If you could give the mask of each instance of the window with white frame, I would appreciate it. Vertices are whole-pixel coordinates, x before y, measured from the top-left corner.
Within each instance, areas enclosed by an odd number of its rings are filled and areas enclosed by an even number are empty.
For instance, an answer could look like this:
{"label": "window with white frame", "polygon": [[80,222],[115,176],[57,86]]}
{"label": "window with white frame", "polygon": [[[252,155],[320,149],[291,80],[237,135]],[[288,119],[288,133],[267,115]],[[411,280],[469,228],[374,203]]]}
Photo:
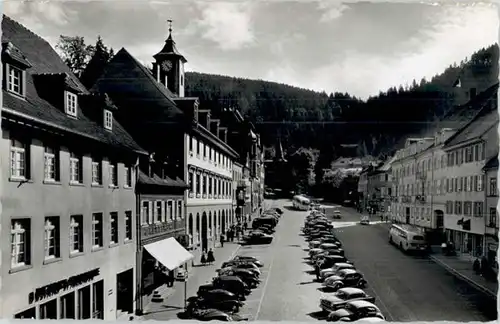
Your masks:
{"label": "window with white frame", "polygon": [[24,179],[27,177],[27,153],[28,149],[26,144],[19,140],[11,139],[10,160],[11,178]]}
{"label": "window with white frame", "polygon": [[58,152],[55,148],[47,146],[45,146],[44,151],[45,149],[44,156],[44,177],[45,181],[57,181],[58,179]]}
{"label": "window with white frame", "polygon": [[124,187],[128,188],[132,187],[132,168],[129,166],[125,166],[124,170],[125,176],[125,182]]}
{"label": "window with white frame", "polygon": [[113,124],[113,115],[111,111],[105,109],[104,112],[104,128],[110,130],[112,130]]}
{"label": "window with white frame", "polygon": [[155,201],[155,222],[161,222],[163,218],[162,212],[163,214],[162,205],[162,201],[158,200],[159,201]]}
{"label": "window with white frame", "polygon": [[94,213],[92,216],[92,248],[94,249],[99,248],[103,246],[103,214],[101,213]]}
{"label": "window with white frame", "polygon": [[77,95],[68,91],[66,91],[65,94],[65,110],[68,115],[75,117],[77,116]]}
{"label": "window with white frame", "polygon": [[111,187],[115,187],[118,185],[117,180],[117,174],[118,168],[116,163],[110,161],[109,164],[109,184]]}
{"label": "window with white frame", "polygon": [[75,153],[70,153],[70,182],[73,183],[82,183],[82,157],[78,155]]}
{"label": "window with white frame", "polygon": [[45,217],[45,229],[44,227],[45,234],[44,242],[45,252],[45,260],[59,258],[60,256],[59,239],[60,241],[59,222],[59,217]]}
{"label": "window with white frame", "polygon": [[83,215],[74,215],[70,217],[70,238],[69,242],[70,248],[70,254],[80,253],[84,251],[83,238]]}
{"label": "window with white frame", "polygon": [[115,244],[119,242],[118,239],[118,213],[116,212],[111,212],[110,215],[110,244]]}
{"label": "window with white frame", "polygon": [[142,201],[141,212],[141,224],[148,224],[149,222],[149,201]]}
{"label": "window with white frame", "polygon": [[132,240],[132,227],[133,229],[132,211],[125,211],[125,241]]}
{"label": "window with white frame", "polygon": [[167,214],[170,220],[173,220],[174,218],[173,207],[173,203],[172,201],[168,201],[167,204]]}
{"label": "window with white frame", "polygon": [[23,96],[24,94],[24,73],[21,69],[14,67],[11,65],[7,65],[7,71],[8,75],[7,84],[7,90],[10,92]]}
{"label": "window with white frame", "polygon": [[30,255],[31,250],[30,243],[30,219],[12,219],[11,224],[11,267],[14,268],[31,264]]}
{"label": "window with white frame", "polygon": [[93,158],[92,161],[92,184],[95,185],[101,185],[102,183],[102,161],[98,160],[97,158]]}

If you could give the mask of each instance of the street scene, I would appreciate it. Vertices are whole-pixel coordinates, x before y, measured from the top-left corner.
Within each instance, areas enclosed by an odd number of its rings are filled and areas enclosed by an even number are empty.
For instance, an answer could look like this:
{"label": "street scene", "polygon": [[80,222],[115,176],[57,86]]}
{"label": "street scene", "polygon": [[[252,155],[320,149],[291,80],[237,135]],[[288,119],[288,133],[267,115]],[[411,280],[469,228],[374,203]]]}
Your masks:
{"label": "street scene", "polygon": [[151,320],[356,322],[497,321],[499,218],[498,154],[500,149],[498,102],[500,49],[498,43],[499,8],[493,3],[349,2],[326,0],[294,1],[226,1],[170,0],[102,1],[11,0],[2,2],[2,104],[0,114],[0,319],[137,321]]}

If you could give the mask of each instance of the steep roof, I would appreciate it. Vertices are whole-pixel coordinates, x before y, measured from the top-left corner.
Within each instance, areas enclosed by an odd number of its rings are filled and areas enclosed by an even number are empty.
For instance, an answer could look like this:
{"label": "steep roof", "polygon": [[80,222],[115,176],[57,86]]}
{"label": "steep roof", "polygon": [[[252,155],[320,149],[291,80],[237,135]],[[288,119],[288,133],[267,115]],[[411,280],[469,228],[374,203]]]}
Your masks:
{"label": "steep roof", "polygon": [[113,130],[109,131],[83,114],[79,107],[77,118],[68,117],[63,111],[40,97],[34,81],[38,77],[52,80],[63,79],[65,84],[81,94],[89,94],[89,92],[61,59],[49,43],[17,22],[4,15],[2,22],[2,43],[12,43],[15,47],[15,55],[30,63],[31,67],[26,70],[26,100],[14,95],[3,89],[3,113],[29,120],[70,133],[92,139],[111,146],[141,153],[146,153],[132,138],[116,120],[113,123]]}
{"label": "steep roof", "polygon": [[108,63],[103,73],[97,80],[91,89],[109,93],[111,97],[119,106],[123,105],[140,109],[144,109],[144,103],[147,102],[147,106],[156,105],[163,109],[155,109],[157,113],[161,113],[162,118],[169,118],[181,115],[183,114],[182,109],[178,108],[172,98],[177,97],[168,88],[157,82],[151,72],[128,52],[125,48],[121,48],[116,54]]}
{"label": "steep roof", "polygon": [[168,57],[169,56],[175,56],[180,58],[185,64],[187,61],[183,55],[177,50],[175,41],[173,40],[171,30],[164,46],[161,51],[153,56],[155,59],[164,56]]}
{"label": "steep roof", "polygon": [[496,154],[488,159],[483,169],[484,170],[498,169],[499,164],[498,155],[498,151]]}
{"label": "steep roof", "polygon": [[477,105],[483,106],[482,107],[478,114],[467,124],[448,139],[445,143],[445,148],[451,147],[471,139],[477,138],[483,135],[500,121],[497,109],[492,109],[497,107],[496,102],[496,98],[498,90],[498,83],[491,87],[479,95],[482,99],[474,103]]}

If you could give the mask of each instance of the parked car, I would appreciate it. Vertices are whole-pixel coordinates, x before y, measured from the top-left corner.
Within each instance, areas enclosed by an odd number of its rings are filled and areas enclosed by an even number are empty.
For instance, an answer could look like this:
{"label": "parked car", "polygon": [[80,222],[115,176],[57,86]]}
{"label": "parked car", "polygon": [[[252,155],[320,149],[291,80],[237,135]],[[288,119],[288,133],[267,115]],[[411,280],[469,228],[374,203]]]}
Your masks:
{"label": "parked car", "polygon": [[240,255],[233,257],[233,259],[229,261],[250,261],[259,267],[263,267],[263,263],[256,258],[251,256],[243,256]]}
{"label": "parked car", "polygon": [[362,216],[360,222],[361,225],[368,225],[370,224],[370,220],[369,216]]}
{"label": "parked car", "polygon": [[238,265],[234,265],[224,268],[220,269],[216,269],[216,272],[219,273],[226,273],[231,270],[240,270],[238,269],[246,270],[250,272],[258,278],[260,275],[261,274],[259,269],[249,268],[245,268],[241,267]]}
{"label": "parked car", "polygon": [[375,298],[367,294],[362,290],[358,288],[350,287],[340,289],[333,294],[325,294],[320,300],[320,306],[322,310],[328,312],[332,312],[345,306],[347,302],[358,300],[362,300],[367,301],[371,303],[375,303]]}
{"label": "parked car", "polygon": [[198,309],[190,313],[191,317],[199,321],[225,321],[229,322],[234,321],[248,321],[248,318],[244,318],[235,314],[230,315],[220,310],[216,309]]}
{"label": "parked car", "polygon": [[219,290],[215,290],[209,291],[201,297],[202,296],[194,296],[187,299],[188,304],[186,308],[187,311],[192,313],[196,309],[206,309],[211,308],[218,309],[222,311],[233,312],[238,312],[241,306],[243,306],[243,302],[239,300],[237,296],[227,291],[218,289]]}
{"label": "parked car", "polygon": [[342,217],[341,212],[339,210],[335,210],[334,212],[333,210],[333,218],[336,219],[341,219]]}
{"label": "parked car", "polygon": [[248,235],[244,236],[243,239],[247,244],[269,244],[273,241],[273,236],[264,233],[259,231],[255,231],[253,232],[252,232]]}
{"label": "parked car", "polygon": [[248,295],[251,291],[249,286],[238,276],[228,276],[223,275],[216,277],[212,280],[212,284],[217,287],[227,290],[237,295],[242,296]]}
{"label": "parked car", "polygon": [[251,272],[245,269],[235,269],[229,268],[229,269],[219,272],[220,277],[221,276],[236,276],[238,277],[251,288],[255,288],[260,282],[260,281],[256,275],[255,275]]}
{"label": "parked car", "polygon": [[345,304],[344,308],[339,309],[329,314],[327,320],[330,321],[354,321],[361,320],[365,318],[370,318],[377,317],[383,320],[386,320],[379,308],[375,305],[367,301],[361,300],[357,300],[355,301],[351,301]]}
{"label": "parked car", "polygon": [[319,270],[333,267],[336,263],[348,263],[353,264],[352,262],[348,260],[345,256],[337,255],[322,255],[316,259],[314,265],[320,268],[318,269],[321,269]]}
{"label": "parked car", "polygon": [[181,281],[185,281],[188,277],[188,272],[183,268],[181,267],[177,269],[176,277],[175,275],[176,280]]}
{"label": "parked car", "polygon": [[345,269],[338,271],[336,275],[331,276],[324,280],[323,285],[323,290],[336,291],[341,288],[346,287],[353,287],[364,288],[367,283],[362,274],[354,269]]}
{"label": "parked car", "polygon": [[320,248],[318,247],[320,246],[322,242],[319,240],[312,240],[314,241],[310,241],[309,244],[308,243],[310,249],[316,248]]}
{"label": "parked car", "polygon": [[336,263],[333,267],[324,269],[323,268],[320,272],[320,279],[324,280],[325,279],[333,275],[337,274],[338,271],[345,269],[355,269],[353,264],[348,263]]}
{"label": "parked car", "polygon": [[270,235],[274,233],[275,231],[272,229],[268,227],[266,227],[262,226],[258,228],[257,231],[260,231],[266,234]]}

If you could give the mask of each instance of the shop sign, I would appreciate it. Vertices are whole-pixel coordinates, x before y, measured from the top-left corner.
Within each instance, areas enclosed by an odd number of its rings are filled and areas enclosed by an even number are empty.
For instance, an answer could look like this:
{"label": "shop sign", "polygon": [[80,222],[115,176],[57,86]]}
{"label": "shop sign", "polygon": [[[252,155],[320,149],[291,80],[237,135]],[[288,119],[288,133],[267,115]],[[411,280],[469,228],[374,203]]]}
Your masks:
{"label": "shop sign", "polygon": [[62,291],[79,286],[83,284],[91,281],[100,274],[100,269],[96,267],[96,269],[77,275],[71,277],[36,289],[34,292],[29,293],[28,299],[30,305],[32,303],[57,294]]}
{"label": "shop sign", "polygon": [[174,222],[165,222],[167,223],[163,223],[151,224],[147,226],[142,227],[142,239],[144,239],[151,236],[162,233],[166,233],[170,232],[174,230]]}

